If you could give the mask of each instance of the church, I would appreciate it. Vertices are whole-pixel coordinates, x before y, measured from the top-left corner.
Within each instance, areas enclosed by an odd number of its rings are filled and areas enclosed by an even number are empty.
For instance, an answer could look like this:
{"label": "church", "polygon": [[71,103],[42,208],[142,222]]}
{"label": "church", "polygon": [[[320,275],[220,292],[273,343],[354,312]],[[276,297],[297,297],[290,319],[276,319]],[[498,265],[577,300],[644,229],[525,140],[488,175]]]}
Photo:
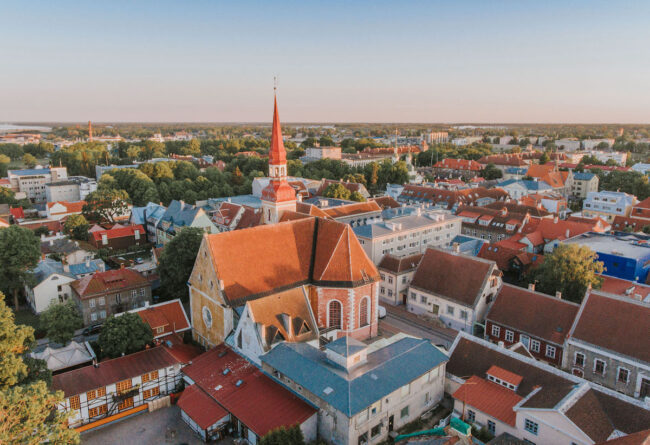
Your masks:
{"label": "church", "polygon": [[297,202],[295,191],[287,182],[287,163],[277,105],[275,97],[269,165],[269,183],[262,193],[263,225],[241,230],[204,235],[188,284],[189,288],[194,339],[209,349],[225,341],[259,364],[258,357],[280,342],[327,342],[345,336],[363,340],[377,335],[378,317],[378,271],[363,249],[349,225],[303,213]]}

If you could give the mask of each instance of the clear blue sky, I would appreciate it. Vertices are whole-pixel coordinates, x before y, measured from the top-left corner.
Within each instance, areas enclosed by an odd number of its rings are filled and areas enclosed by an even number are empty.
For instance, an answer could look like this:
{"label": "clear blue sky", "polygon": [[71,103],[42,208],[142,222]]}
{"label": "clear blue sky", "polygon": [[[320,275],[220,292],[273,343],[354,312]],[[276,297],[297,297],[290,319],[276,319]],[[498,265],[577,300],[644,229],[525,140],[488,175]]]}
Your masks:
{"label": "clear blue sky", "polygon": [[202,121],[206,122],[271,121],[273,75],[279,76],[279,104],[282,121],[391,122],[599,122],[650,123],[650,1],[530,1],[456,0],[434,1],[229,1],[18,1],[0,0],[0,121]]}

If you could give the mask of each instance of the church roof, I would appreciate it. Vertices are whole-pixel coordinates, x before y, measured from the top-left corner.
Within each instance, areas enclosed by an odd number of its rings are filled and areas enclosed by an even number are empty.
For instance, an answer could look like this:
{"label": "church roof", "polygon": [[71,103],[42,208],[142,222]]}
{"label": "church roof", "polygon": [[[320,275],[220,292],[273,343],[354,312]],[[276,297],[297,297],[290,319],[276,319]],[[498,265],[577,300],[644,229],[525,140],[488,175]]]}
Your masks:
{"label": "church roof", "polygon": [[247,301],[308,283],[347,288],[354,287],[379,279],[376,267],[367,256],[349,226],[338,222],[313,217],[229,232],[206,235],[206,239],[218,279],[222,282],[224,298],[236,307]]}
{"label": "church roof", "polygon": [[272,165],[286,164],[286,151],[283,142],[282,133],[278,110],[276,97],[274,97],[274,108],[272,129],[271,142],[271,147],[269,153],[269,164]]}

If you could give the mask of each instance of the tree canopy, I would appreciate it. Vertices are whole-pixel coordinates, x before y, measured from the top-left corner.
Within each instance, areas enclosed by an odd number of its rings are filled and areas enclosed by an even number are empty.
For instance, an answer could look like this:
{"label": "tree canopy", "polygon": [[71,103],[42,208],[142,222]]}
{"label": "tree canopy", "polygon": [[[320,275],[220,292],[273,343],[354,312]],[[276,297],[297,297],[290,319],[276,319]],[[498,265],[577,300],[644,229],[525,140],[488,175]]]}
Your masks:
{"label": "tree canopy", "polygon": [[299,425],[295,425],[290,428],[282,427],[269,431],[266,435],[261,438],[259,444],[262,445],[305,445],[304,437]]}
{"label": "tree canopy", "polygon": [[161,287],[165,292],[167,297],[174,298],[180,298],[184,301],[188,301],[189,297],[188,293],[187,284],[195,262],[203,237],[204,231],[200,228],[183,228],[165,247],[161,256],[158,269],[161,281]]}
{"label": "tree canopy", "polygon": [[145,348],[145,346],[153,341],[153,335],[150,327],[142,320],[138,314],[126,312],[117,317],[113,316],[109,317],[102,327],[99,335],[98,342],[103,356],[117,357],[139,351]]}
{"label": "tree canopy", "polygon": [[481,177],[482,177],[487,180],[499,179],[499,178],[503,177],[503,172],[499,169],[496,167],[494,163],[488,163],[485,168],[481,171]]}
{"label": "tree canopy", "polygon": [[88,234],[89,225],[86,219],[83,215],[79,214],[73,214],[68,217],[64,225],[64,233],[68,234],[73,238],[79,240],[87,240]]}
{"label": "tree canopy", "polygon": [[129,196],[127,192],[123,190],[109,189],[99,189],[87,195],[86,203],[83,207],[82,212],[84,216],[87,220],[103,223],[114,223],[116,217],[126,214],[128,212]]}
{"label": "tree canopy", "polygon": [[64,345],[71,341],[74,336],[75,330],[83,327],[83,321],[76,305],[71,299],[64,303],[52,304],[41,314],[40,319],[41,328],[45,331],[49,340]]}
{"label": "tree canopy", "polygon": [[19,291],[23,288],[24,284],[30,280],[32,276],[30,272],[38,263],[41,256],[39,239],[34,234],[31,230],[16,225],[13,225],[0,231],[0,289],[8,292],[12,292],[14,296],[14,304],[17,311],[19,307],[18,296]]}
{"label": "tree canopy", "polygon": [[603,263],[597,260],[597,254],[587,247],[574,244],[561,244],[550,254],[546,255],[543,264],[532,270],[528,278],[529,282],[535,282],[537,290],[552,295],[559,291],[564,299],[578,303],[582,301],[586,291],[589,286],[595,289],[601,288],[602,279],[597,275],[603,272]]}

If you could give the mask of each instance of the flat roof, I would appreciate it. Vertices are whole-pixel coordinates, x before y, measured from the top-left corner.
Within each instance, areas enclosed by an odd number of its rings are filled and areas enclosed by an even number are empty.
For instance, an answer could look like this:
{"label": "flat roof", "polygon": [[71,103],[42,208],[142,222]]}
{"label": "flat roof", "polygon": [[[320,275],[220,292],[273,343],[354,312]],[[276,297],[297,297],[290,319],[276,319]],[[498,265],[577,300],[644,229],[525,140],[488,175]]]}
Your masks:
{"label": "flat roof", "polygon": [[606,254],[635,259],[641,259],[650,255],[650,237],[646,237],[622,232],[618,232],[607,234],[592,232],[587,232],[564,241],[565,244],[576,244],[586,246],[598,253]]}

